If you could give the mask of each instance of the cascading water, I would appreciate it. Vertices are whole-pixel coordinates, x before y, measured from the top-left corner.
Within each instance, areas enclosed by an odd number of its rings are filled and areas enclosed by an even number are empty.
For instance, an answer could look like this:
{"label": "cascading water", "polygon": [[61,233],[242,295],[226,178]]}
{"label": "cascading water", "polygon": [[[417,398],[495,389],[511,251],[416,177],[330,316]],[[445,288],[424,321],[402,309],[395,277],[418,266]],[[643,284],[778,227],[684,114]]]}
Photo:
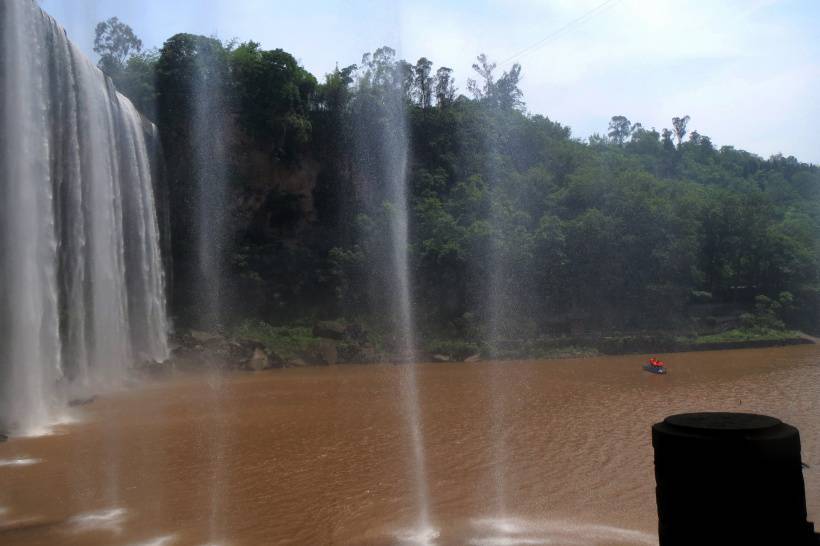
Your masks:
{"label": "cascading water", "polygon": [[128,100],[116,92],[111,82],[67,39],[64,31],[31,0],[6,0],[0,4],[0,94],[0,223],[0,284],[0,429],[19,434],[36,433],[57,417],[56,412],[64,399],[119,385],[133,362],[168,358],[167,328],[162,260],[150,162],[145,135],[151,129]]}
{"label": "cascading water", "polygon": [[510,518],[510,503],[515,501],[508,492],[507,479],[509,468],[516,468],[516,461],[511,458],[513,452],[508,444],[514,433],[515,421],[512,417],[515,404],[505,380],[508,374],[502,361],[508,351],[518,344],[518,340],[533,336],[533,326],[526,318],[532,315],[527,307],[535,292],[531,284],[534,271],[521,265],[528,263],[527,254],[534,252],[531,240],[521,235],[531,229],[529,216],[514,214],[530,196],[527,181],[509,175],[515,170],[509,163],[509,158],[520,144],[489,112],[484,127],[484,150],[489,202],[488,217],[489,234],[483,258],[486,276],[484,317],[485,338],[494,361],[489,368],[487,388],[492,394],[490,431],[493,442],[492,479],[495,490],[494,518]]}
{"label": "cascading water", "polygon": [[[507,517],[507,498],[505,478],[508,463],[507,459],[506,440],[507,432],[505,427],[506,407],[506,393],[497,387],[503,383],[503,371],[501,362],[494,362],[489,378],[489,388],[492,393],[491,434],[493,441],[493,454],[492,477],[495,488],[495,516],[502,518]],[[488,339],[493,350],[493,357],[497,356],[497,350],[499,342],[502,338],[502,330],[503,318],[501,309],[503,304],[502,285],[504,274],[503,261],[498,249],[501,243],[497,232],[498,224],[495,214],[491,214],[491,222],[496,229],[493,236],[491,255],[489,259],[490,267],[489,292],[487,302],[489,309]]]}
{"label": "cascading water", "polygon": [[409,259],[409,206],[407,185],[409,142],[403,82],[391,48],[383,48],[364,59],[365,70],[360,82],[361,90],[354,118],[360,167],[373,185],[363,192],[366,213],[386,219],[386,233],[369,234],[376,240],[370,240],[371,250],[378,258],[373,273],[379,292],[376,307],[387,312],[392,328],[394,351],[404,364],[401,374],[402,406],[410,437],[412,474],[416,498],[417,520],[412,528],[398,534],[402,543],[429,544],[438,536],[431,524],[421,410],[418,392],[416,363],[417,359],[415,328],[411,297],[411,279]]}

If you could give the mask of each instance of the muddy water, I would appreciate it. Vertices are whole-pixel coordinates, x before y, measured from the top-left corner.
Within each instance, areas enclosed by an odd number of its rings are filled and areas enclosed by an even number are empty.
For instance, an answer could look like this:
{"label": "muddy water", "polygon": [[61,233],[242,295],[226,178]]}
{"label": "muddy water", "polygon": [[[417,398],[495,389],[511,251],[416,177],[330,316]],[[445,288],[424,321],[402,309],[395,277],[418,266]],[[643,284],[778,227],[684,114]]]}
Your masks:
{"label": "muddy water", "polygon": [[[77,422],[48,437],[16,439],[0,445],[0,543],[7,545],[343,545],[387,545],[412,540],[414,489],[400,394],[401,376],[399,368],[387,365],[280,370],[256,374],[180,376],[97,401],[77,410]],[[591,544],[656,544],[653,469],[649,427],[669,413],[698,410],[737,410],[769,413],[799,427],[802,437],[810,518],[820,522],[820,346],[667,355],[668,376],[654,376],[640,370],[641,356],[556,361],[421,365],[418,374],[434,521],[440,545]],[[505,446],[497,447],[493,431],[492,396],[504,396]],[[495,514],[498,475],[504,478],[506,514]],[[493,467],[498,448],[504,451],[505,468],[498,474]],[[497,381],[495,392],[486,389],[490,377]]]}

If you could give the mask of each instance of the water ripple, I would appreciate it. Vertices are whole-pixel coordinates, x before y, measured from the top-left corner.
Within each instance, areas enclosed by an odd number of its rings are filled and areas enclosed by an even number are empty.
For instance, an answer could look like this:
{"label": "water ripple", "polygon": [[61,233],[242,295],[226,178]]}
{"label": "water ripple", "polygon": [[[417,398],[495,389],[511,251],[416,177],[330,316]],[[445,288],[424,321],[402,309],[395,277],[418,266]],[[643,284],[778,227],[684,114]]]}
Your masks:
{"label": "water ripple", "polygon": [[519,546],[556,544],[567,545],[590,545],[619,543],[634,545],[657,545],[657,538],[647,533],[605,525],[573,522],[556,520],[535,522],[517,518],[484,518],[472,520],[478,536],[468,542],[474,546]]}
{"label": "water ripple", "polygon": [[0,459],[0,467],[9,467],[28,466],[41,463],[43,459],[33,458],[17,458],[13,459]]}
{"label": "water ripple", "polygon": [[69,519],[68,522],[74,532],[85,532],[102,530],[112,532],[118,534],[122,532],[122,527],[125,520],[126,510],[121,508],[113,508],[111,509],[102,510],[76,515]]}

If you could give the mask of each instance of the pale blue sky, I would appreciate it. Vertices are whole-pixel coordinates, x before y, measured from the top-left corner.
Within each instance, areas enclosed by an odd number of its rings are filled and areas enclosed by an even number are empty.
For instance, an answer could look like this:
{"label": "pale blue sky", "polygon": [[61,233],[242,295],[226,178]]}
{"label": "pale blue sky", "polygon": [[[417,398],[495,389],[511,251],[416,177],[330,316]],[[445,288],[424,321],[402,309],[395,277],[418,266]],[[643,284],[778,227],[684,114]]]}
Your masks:
{"label": "pale blue sky", "polygon": [[[571,127],[575,136],[586,137],[595,132],[605,132],[610,116],[621,114],[648,127],[671,126],[671,117],[688,114],[693,118],[689,127],[711,137],[717,145],[729,144],[766,156],[779,152],[820,165],[820,32],[820,0],[612,0],[586,19],[575,24],[515,60],[523,64],[523,88],[529,112],[540,113]],[[462,92],[476,53],[484,52],[497,61],[505,60],[602,5],[605,0],[419,0],[399,2],[368,0],[281,1],[261,0],[42,0],[41,5],[67,29],[69,36],[91,55],[94,23],[115,15],[133,27],[147,47],[158,47],[175,32],[188,32],[259,41],[267,48],[282,47],[319,78],[335,66],[358,63],[362,53],[387,44],[397,49],[402,57],[414,61],[422,55],[455,69]]]}

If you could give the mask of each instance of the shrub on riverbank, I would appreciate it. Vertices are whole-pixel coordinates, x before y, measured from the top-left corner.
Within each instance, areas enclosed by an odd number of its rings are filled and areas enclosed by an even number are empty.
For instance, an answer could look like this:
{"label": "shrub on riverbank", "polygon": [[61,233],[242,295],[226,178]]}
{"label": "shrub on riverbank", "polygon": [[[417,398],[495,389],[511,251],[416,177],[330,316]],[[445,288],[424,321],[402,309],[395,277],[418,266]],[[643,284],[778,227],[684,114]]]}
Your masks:
{"label": "shrub on riverbank", "polygon": [[[406,357],[381,335],[368,332],[361,324],[338,321],[319,321],[311,327],[302,324],[277,326],[262,322],[246,321],[231,329],[228,335],[196,331],[184,332],[176,336],[177,347],[171,362],[173,366],[191,367],[210,366],[219,368],[257,371],[269,368],[352,363],[382,363],[406,361]],[[678,336],[662,333],[637,333],[615,336],[596,335],[547,337],[498,341],[491,343],[456,338],[429,340],[419,339],[418,361],[452,362],[486,360],[507,360],[581,358],[601,355],[663,353],[710,350],[756,348],[813,343],[812,339],[798,331],[774,329],[752,329],[737,328],[715,334]]]}
{"label": "shrub on riverbank", "polygon": [[425,350],[429,355],[438,355],[445,356],[454,361],[462,360],[471,356],[485,352],[484,346],[480,343],[468,340],[458,339],[449,339],[445,340],[436,340],[428,342],[424,344]]}
{"label": "shrub on riverbank", "polygon": [[233,337],[257,341],[264,345],[266,350],[286,360],[301,358],[303,354],[319,343],[320,338],[313,336],[311,328],[304,326],[275,326],[259,321],[243,321],[232,333]]}
{"label": "shrub on riverbank", "polygon": [[799,332],[790,330],[780,330],[764,328],[751,330],[747,329],[735,329],[715,334],[698,336],[690,342],[696,345],[718,343],[745,342],[758,341],[778,341],[798,339],[803,337]]}

